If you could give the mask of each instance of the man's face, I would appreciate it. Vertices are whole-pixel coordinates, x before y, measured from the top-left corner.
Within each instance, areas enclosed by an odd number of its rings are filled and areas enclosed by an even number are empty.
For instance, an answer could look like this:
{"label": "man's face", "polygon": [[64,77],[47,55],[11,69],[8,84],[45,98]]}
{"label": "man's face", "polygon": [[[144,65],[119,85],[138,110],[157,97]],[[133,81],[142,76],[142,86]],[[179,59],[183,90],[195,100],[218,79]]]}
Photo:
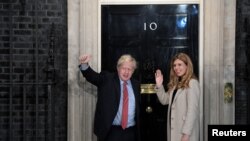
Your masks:
{"label": "man's face", "polygon": [[132,62],[124,62],[122,65],[117,68],[118,74],[120,78],[122,81],[126,81],[130,79],[134,71],[134,66]]}

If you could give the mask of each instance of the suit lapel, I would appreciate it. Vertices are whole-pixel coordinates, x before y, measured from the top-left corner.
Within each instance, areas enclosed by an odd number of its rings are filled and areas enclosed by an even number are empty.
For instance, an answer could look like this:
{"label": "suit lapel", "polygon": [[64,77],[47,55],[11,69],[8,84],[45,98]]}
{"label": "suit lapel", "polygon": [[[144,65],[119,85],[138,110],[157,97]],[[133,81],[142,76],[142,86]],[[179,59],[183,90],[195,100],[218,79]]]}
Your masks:
{"label": "suit lapel", "polygon": [[138,91],[136,85],[135,87],[135,82],[131,79],[132,88],[134,93],[134,96],[137,97],[137,93]]}
{"label": "suit lapel", "polygon": [[131,83],[134,95],[135,99],[135,107],[136,115],[135,113],[136,117],[135,119],[139,126],[139,122],[137,118],[138,117],[139,117],[138,113],[139,114],[140,107],[139,109],[140,105],[139,106],[140,102],[139,103],[140,99],[139,101],[140,95],[139,91],[140,92],[138,89],[138,88],[135,83],[136,83],[133,79],[129,79],[131,80]]}
{"label": "suit lapel", "polygon": [[120,80],[117,74],[114,76],[113,82],[113,86],[110,86],[115,88],[115,97],[116,105],[118,105],[117,107],[119,107],[119,105],[121,95],[120,91],[121,93],[121,89]]}

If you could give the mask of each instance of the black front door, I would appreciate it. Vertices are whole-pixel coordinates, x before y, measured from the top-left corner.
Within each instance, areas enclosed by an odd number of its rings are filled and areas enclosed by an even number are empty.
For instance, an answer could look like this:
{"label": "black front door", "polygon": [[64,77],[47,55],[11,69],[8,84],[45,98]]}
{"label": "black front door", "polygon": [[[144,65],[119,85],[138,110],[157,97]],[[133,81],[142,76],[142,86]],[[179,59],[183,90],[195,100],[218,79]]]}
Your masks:
{"label": "black front door", "polygon": [[141,98],[142,102],[141,107],[141,121],[142,141],[166,141],[167,107],[160,104],[154,92],[153,87],[155,83],[154,74],[156,69],[161,69],[164,75],[164,85],[166,86],[169,78],[170,60],[172,56],[179,52],[184,52],[189,54],[194,64],[194,70],[197,76],[198,74],[198,10],[199,12],[198,5],[193,4],[187,5],[171,5],[103,5],[101,8],[102,12],[101,39],[101,50],[102,70],[112,71],[116,71],[116,60],[123,54],[130,54],[137,59],[139,65],[133,76],[141,82]]}

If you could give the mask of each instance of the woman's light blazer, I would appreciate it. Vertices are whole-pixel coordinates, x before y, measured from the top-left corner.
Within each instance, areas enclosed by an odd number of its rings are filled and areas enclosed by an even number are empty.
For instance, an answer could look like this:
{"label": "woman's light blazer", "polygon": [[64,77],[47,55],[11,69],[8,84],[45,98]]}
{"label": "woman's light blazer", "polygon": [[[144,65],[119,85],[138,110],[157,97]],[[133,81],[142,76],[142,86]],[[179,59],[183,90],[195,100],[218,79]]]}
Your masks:
{"label": "woman's light blazer", "polygon": [[[158,98],[161,103],[161,104],[165,105],[169,104],[168,108],[167,131],[168,141],[181,141],[181,138],[182,134],[186,134],[190,135],[190,140],[188,141],[198,141],[199,139],[199,104],[200,90],[198,81],[195,79],[191,79],[189,83],[189,88],[179,89],[177,90],[173,103],[171,103],[173,94],[173,90],[167,92],[166,93],[164,88],[162,85],[161,87],[156,89],[157,94]],[[171,109],[171,118],[170,115],[170,107]],[[171,127],[170,124],[170,119],[171,121]]]}

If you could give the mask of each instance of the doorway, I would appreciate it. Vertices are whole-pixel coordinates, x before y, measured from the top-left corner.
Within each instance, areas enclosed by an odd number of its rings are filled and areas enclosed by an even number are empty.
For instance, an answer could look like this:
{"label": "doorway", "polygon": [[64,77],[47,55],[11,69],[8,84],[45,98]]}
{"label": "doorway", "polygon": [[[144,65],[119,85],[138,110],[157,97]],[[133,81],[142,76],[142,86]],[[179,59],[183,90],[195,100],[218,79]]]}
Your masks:
{"label": "doorway", "polygon": [[101,5],[101,69],[112,72],[116,71],[116,60],[123,54],[131,54],[138,62],[138,67],[133,76],[141,82],[141,121],[142,141],[152,141],[156,140],[161,141],[166,141],[167,106],[162,106],[159,102],[153,88],[155,82],[154,79],[154,74],[156,69],[161,69],[164,76],[164,85],[166,85],[169,79],[170,60],[175,53],[183,52],[187,53],[193,61],[195,74],[199,77],[199,62],[198,31],[199,27],[198,22],[199,8],[197,4],[191,4],[185,5],[181,4],[173,4],[169,5]]}

